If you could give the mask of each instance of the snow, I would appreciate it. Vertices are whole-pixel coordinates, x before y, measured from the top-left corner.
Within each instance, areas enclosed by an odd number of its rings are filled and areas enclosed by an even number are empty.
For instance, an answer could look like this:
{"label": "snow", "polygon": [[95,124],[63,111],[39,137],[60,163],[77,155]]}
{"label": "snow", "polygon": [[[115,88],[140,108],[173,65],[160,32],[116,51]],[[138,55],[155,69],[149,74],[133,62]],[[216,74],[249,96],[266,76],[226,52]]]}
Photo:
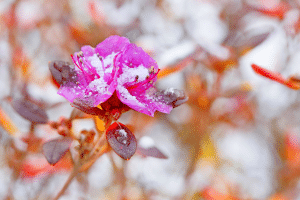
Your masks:
{"label": "snow", "polygon": [[125,65],[123,65],[122,69],[123,73],[120,76],[117,81],[118,81],[118,85],[123,85],[127,83],[135,81],[137,76],[138,76],[138,81],[136,82],[140,82],[145,80],[148,75],[149,77],[149,70],[145,67],[143,65],[139,65],[139,66],[135,68],[131,68]]}
{"label": "snow", "polygon": [[275,169],[274,161],[272,157],[272,154],[268,145],[262,138],[263,136],[256,132],[255,129],[232,129],[229,127],[221,124],[214,134],[215,140],[217,141],[218,153],[221,158],[227,161],[228,164],[221,165],[221,171],[233,182],[238,183],[241,187],[243,198],[251,197],[255,199],[265,199],[271,194]]}
{"label": "snow", "polygon": [[151,137],[147,136],[142,136],[144,137],[140,138],[139,143],[140,147],[141,145],[142,147],[147,149],[155,146],[155,142],[154,141]]}
{"label": "snow", "polygon": [[110,63],[113,63],[114,59],[117,54],[118,53],[113,52],[113,53],[107,56],[103,59],[103,61],[105,68],[105,73],[112,73],[113,69],[113,65]]}
{"label": "snow", "polygon": [[[197,103],[197,97],[191,102],[174,109],[170,115],[165,115],[161,118],[153,118],[135,134],[141,146],[148,147],[154,144],[170,157],[166,160],[151,158],[142,158],[136,155],[129,161],[126,169],[127,187],[133,182],[144,188],[146,193],[153,191],[157,194],[151,198],[164,199],[180,199],[182,194],[191,188],[197,192],[212,183],[218,175],[238,188],[245,199],[267,199],[274,190],[274,174],[277,167],[273,160],[277,156],[270,152],[269,141],[273,132],[256,127],[257,125],[270,128],[273,121],[279,117],[282,122],[279,126],[281,133],[288,127],[299,127],[299,111],[292,106],[299,102],[298,92],[255,74],[251,68],[252,63],[280,73],[286,77],[300,72],[299,67],[300,59],[299,34],[294,26],[299,17],[299,9],[294,7],[281,19],[256,12],[250,12],[241,19],[235,30],[244,33],[253,31],[253,35],[272,30],[268,38],[256,47],[250,50],[239,59],[237,68],[227,71],[222,80],[222,92],[236,88],[244,82],[248,82],[253,88],[248,100],[256,106],[255,118],[250,127],[234,127],[212,124],[212,131],[221,166],[216,167],[204,159],[200,159],[188,185],[185,178],[190,159],[186,149],[189,144],[182,145],[174,130],[170,129],[166,122],[160,120],[165,118],[183,130],[193,120],[195,108],[189,103]],[[96,2],[102,15],[103,27],[95,27],[88,10],[88,1],[70,0],[70,14],[65,11],[65,7],[54,7],[56,1],[42,2],[32,0],[19,2],[16,8],[17,25],[16,38],[31,62],[30,72],[33,78],[28,83],[29,94],[35,99],[45,101],[51,105],[61,102],[66,102],[62,97],[56,94],[57,88],[46,83],[49,78],[47,63],[52,60],[63,60],[70,61],[69,54],[80,48],[82,41],[74,41],[66,23],[79,30],[90,31],[85,39],[92,44],[101,40],[112,32],[128,37],[152,55],[161,69],[176,63],[192,53],[199,47],[221,59],[229,58],[230,52],[223,42],[232,28],[228,26],[226,18],[222,18],[226,4],[230,2],[234,4],[233,12],[242,4],[240,0],[229,1],[179,0],[149,1],[145,0],[117,1],[105,0]],[[106,199],[104,188],[113,185],[114,175],[111,161],[106,154],[98,160],[87,175],[90,186],[87,199],[98,199],[99,195]],[[186,89],[185,75],[194,70],[207,85],[209,95],[213,90],[213,83],[217,75],[201,64],[192,64],[181,71],[159,80],[160,89],[172,87],[179,89]],[[9,67],[14,65],[11,61],[12,51],[8,36],[9,26],[4,22],[1,31],[0,49],[1,65],[0,82],[1,100],[10,94],[10,78]],[[125,65],[119,78],[117,89],[122,97],[135,105],[145,108],[144,104],[131,95],[124,85],[137,79],[137,83],[146,79],[149,72],[147,68],[141,65],[134,69]],[[90,83],[88,87],[100,93],[107,93],[108,86],[103,77],[112,73],[114,65],[110,65],[117,54],[113,53],[101,61],[96,54],[88,58],[101,77]],[[236,103],[234,99],[220,97],[215,99],[210,110],[210,117],[219,116],[235,108]],[[29,131],[30,123],[19,116],[11,107],[7,101],[3,100],[0,106],[24,134]],[[69,117],[73,109],[68,102],[47,110],[50,120],[56,120],[61,116]],[[0,198],[4,198],[9,185],[11,170],[7,168],[0,168],[0,178]],[[15,198],[24,198],[27,191],[35,190],[41,182],[37,180],[32,184],[16,183]],[[68,176],[59,174],[50,180],[49,193],[56,193]],[[77,199],[83,194],[76,179],[63,199]],[[94,128],[93,120],[79,122],[74,120],[74,133],[79,134],[79,130]],[[58,135],[47,126],[41,125],[36,128],[37,134],[45,138]],[[4,19],[10,6],[15,0],[0,1],[0,11]],[[276,6],[280,1],[253,1],[247,0],[245,4]],[[131,111],[122,116],[126,122],[133,123],[131,117],[136,115]],[[46,15],[49,24],[33,27]],[[197,55],[197,60],[203,59],[205,54]],[[20,97],[20,92],[12,94]],[[119,158],[115,156],[117,161],[122,164]],[[22,81],[17,80],[16,86]],[[74,94],[79,92],[76,87]],[[193,134],[202,134],[195,131]]]}
{"label": "snow", "polygon": [[95,54],[93,54],[93,56],[88,57],[91,63],[92,67],[96,69],[97,73],[100,77],[103,77],[104,75],[104,67],[99,57]]}
{"label": "snow", "polygon": [[127,137],[127,132],[125,130],[121,129],[120,128],[118,132],[122,135],[121,136]]}
{"label": "snow", "polygon": [[100,94],[108,93],[108,89],[109,85],[108,86],[107,82],[104,81],[103,77],[102,77],[98,79],[96,79],[90,83],[88,87],[93,90],[98,92]]}

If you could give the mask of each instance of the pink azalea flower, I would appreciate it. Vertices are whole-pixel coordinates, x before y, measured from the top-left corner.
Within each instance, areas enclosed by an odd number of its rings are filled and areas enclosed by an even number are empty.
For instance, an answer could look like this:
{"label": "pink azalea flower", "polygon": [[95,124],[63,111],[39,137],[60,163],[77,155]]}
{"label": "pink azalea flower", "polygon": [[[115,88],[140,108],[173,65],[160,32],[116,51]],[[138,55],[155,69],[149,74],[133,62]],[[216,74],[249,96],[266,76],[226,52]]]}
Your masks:
{"label": "pink azalea flower", "polygon": [[74,70],[76,74],[62,83],[58,93],[63,96],[72,103],[79,103],[91,107],[95,107],[106,101],[116,92],[117,96],[122,103],[135,110],[148,115],[153,116],[156,110],[165,113],[170,113],[173,107],[174,99],[166,101],[165,97],[157,94],[164,94],[164,92],[157,92],[154,86],[154,84],[157,79],[158,67],[155,61],[139,47],[134,44],[131,44],[127,38],[118,36],[111,36],[99,44],[94,48],[90,46],[83,46],[80,52],[76,52],[72,57],[75,66]]}

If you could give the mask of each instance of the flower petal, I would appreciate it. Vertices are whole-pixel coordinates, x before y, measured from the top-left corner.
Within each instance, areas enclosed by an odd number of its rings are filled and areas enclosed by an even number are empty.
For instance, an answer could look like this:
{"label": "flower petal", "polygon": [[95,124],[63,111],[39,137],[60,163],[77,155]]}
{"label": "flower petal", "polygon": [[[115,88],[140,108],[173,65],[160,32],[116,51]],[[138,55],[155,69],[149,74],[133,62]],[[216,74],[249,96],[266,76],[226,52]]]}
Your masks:
{"label": "flower petal", "polygon": [[125,45],[129,44],[129,40],[127,38],[116,36],[111,36],[98,45],[95,49],[92,47],[87,45],[82,47],[80,52],[76,52],[73,57],[74,64],[77,66],[76,71],[78,79],[77,85],[72,82],[67,82],[60,87],[58,94],[62,95],[71,102],[79,103],[79,104],[88,106],[89,107],[94,107],[104,102],[111,97],[115,90],[117,85],[116,76],[116,71],[113,66],[113,61],[115,57],[121,50]]}
{"label": "flower petal", "polygon": [[155,111],[157,111],[165,113],[170,113],[173,108],[172,105],[170,105],[161,100],[154,94],[156,93],[151,91],[156,89],[152,88],[141,94],[137,96],[132,95],[127,89],[123,87],[123,88],[118,87],[117,90],[117,94],[120,100],[125,104],[131,108],[139,112],[146,114],[150,116],[154,116]]}
{"label": "flower petal", "polygon": [[[175,93],[168,91],[157,91],[154,86],[157,79],[157,75],[159,70],[155,60],[150,57],[142,48],[138,47],[134,44],[131,44],[127,38],[114,35],[106,39],[94,48],[90,46],[83,46],[80,52],[76,52],[72,57],[75,66],[74,71],[74,78],[63,81],[58,93],[63,96],[76,106],[84,110],[89,110],[104,102],[111,103],[109,99],[116,93],[116,97],[121,104],[128,109],[128,107],[151,116],[157,111],[168,113],[175,107],[185,102],[187,99],[183,93]],[[119,109],[116,105],[113,109]]]}
{"label": "flower petal", "polygon": [[153,91],[155,91],[154,84],[157,79],[158,67],[154,59],[151,58],[142,48],[138,47],[134,44],[128,44],[124,49],[121,54],[116,57],[115,64],[119,69],[119,74],[117,78],[117,89],[116,87],[117,94],[120,100],[131,108],[135,110],[151,116],[153,116],[155,111],[157,110],[161,112],[168,113],[172,110],[172,106],[160,101],[156,101],[157,98],[155,96]]}
{"label": "flower petal", "polygon": [[126,45],[130,44],[130,42],[127,38],[118,36],[116,35],[114,35],[109,37],[97,45],[95,49],[96,53],[97,53],[104,58],[105,58],[113,53],[117,53],[121,51]]}

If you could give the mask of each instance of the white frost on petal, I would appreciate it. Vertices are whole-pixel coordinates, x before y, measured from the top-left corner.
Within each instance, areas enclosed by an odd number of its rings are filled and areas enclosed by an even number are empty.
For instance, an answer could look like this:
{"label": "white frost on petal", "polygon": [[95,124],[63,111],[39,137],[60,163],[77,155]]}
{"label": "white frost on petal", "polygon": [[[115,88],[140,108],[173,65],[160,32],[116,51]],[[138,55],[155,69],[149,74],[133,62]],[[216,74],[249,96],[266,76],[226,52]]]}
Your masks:
{"label": "white frost on petal", "polygon": [[145,107],[145,105],[138,101],[135,96],[132,96],[129,92],[124,86],[120,85],[118,85],[117,88],[117,90],[121,96],[125,99],[130,100],[128,101],[134,102],[135,105],[141,107]]}
{"label": "white frost on petal", "polygon": [[113,53],[107,56],[103,59],[103,64],[97,54],[93,54],[95,55],[89,57],[89,59],[91,63],[92,67],[94,67],[96,70],[98,75],[99,73],[100,77],[103,77],[104,75],[104,73],[112,73],[113,68],[113,64],[114,59],[117,54],[118,53],[114,52]]}
{"label": "white frost on petal", "polygon": [[123,98],[128,100],[135,104],[137,106],[141,107],[145,107],[145,105],[137,100],[135,96],[132,96],[129,92],[124,86],[124,84],[129,83],[135,81],[140,82],[145,80],[149,74],[149,70],[142,65],[140,65],[136,68],[131,68],[125,65],[124,65],[122,69],[123,69],[123,72],[118,79],[118,83],[117,90],[119,93]]}
{"label": "white frost on petal", "polygon": [[114,59],[117,54],[118,53],[113,52],[113,53],[105,57],[103,60],[105,71],[105,73],[112,73],[113,68],[113,64],[111,63],[114,63]]}
{"label": "white frost on petal", "polygon": [[95,54],[94,55],[89,57],[89,59],[91,63],[92,67],[93,67],[96,69],[98,76],[99,74],[101,78],[102,77],[104,76],[104,72],[102,63],[99,57]]}
{"label": "white frost on petal", "polygon": [[124,85],[125,83],[132,82],[136,80],[136,77],[138,77],[137,83],[145,80],[148,75],[149,77],[149,70],[142,65],[140,65],[136,68],[131,68],[125,65],[124,65],[122,69],[123,69],[123,73],[118,79],[118,85]]}
{"label": "white frost on petal", "polygon": [[97,79],[96,79],[89,84],[89,88],[93,89],[99,93],[102,94],[107,93],[108,85],[104,80],[102,76],[101,78]]}

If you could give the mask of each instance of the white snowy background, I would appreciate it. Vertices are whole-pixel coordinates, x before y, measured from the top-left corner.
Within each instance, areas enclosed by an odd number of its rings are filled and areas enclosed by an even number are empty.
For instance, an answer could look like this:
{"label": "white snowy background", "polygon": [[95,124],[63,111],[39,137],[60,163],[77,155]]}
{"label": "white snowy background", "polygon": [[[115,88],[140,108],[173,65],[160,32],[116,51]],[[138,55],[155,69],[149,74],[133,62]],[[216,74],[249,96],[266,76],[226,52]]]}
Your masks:
{"label": "white snowy background", "polygon": [[[63,60],[70,61],[70,52],[78,51],[82,45],[69,38],[70,31],[65,24],[71,24],[89,30],[94,40],[99,42],[104,39],[104,35],[109,36],[109,27],[116,33],[125,36],[151,54],[161,68],[177,63],[200,48],[220,59],[228,59],[230,51],[222,44],[231,32],[238,34],[250,33],[254,35],[270,31],[266,39],[258,45],[239,57],[236,67],[225,72],[221,84],[221,91],[227,91],[243,83],[249,84],[252,88],[245,101],[255,102],[255,114],[252,122],[241,122],[237,119],[237,126],[223,122],[211,124],[207,138],[203,139],[213,144],[218,162],[206,157],[201,160],[201,155],[190,155],[191,146],[180,138],[169,125],[169,121],[183,128],[191,121],[200,116],[192,115],[195,108],[187,104],[173,110],[166,121],[160,118],[135,133],[141,145],[153,144],[167,156],[166,160],[135,155],[126,163],[125,174],[127,199],[140,199],[145,195],[149,195],[151,199],[174,199],[191,198],[194,194],[212,186],[222,193],[226,193],[234,187],[237,191],[237,198],[246,199],[267,199],[278,191],[277,177],[282,164],[276,149],[274,131],[274,122],[282,135],[285,130],[293,129],[298,136],[300,110],[297,106],[299,93],[284,86],[255,74],[251,67],[252,63],[280,73],[285,77],[300,72],[300,46],[299,33],[292,28],[300,16],[300,1],[290,1],[293,6],[283,15],[282,19],[253,10],[240,15],[236,27],[232,27],[222,16],[225,11],[235,13],[245,5],[271,8],[283,2],[274,0],[265,1],[255,0],[123,0],[55,0],[51,1],[41,0],[1,0],[0,5],[0,46],[0,105],[21,131],[14,138],[1,129],[2,145],[12,137],[17,143],[20,137],[28,131],[30,123],[18,115],[4,98],[10,95],[21,95],[16,91],[10,91],[11,80],[9,70],[12,64],[12,48],[9,37],[11,28],[3,21],[9,10],[15,5],[17,42],[21,45],[27,57],[31,60],[29,92],[34,98],[51,104],[65,102],[58,107],[47,110],[50,120],[55,121],[61,116],[68,117],[73,109],[67,101],[56,93],[57,89],[49,80],[48,62],[54,60]],[[84,191],[78,181],[74,180],[66,194],[60,199],[117,199],[119,188],[115,181],[112,160],[120,167],[125,163],[114,153],[111,157],[105,154],[96,162],[86,176],[89,184],[88,191]],[[185,75],[191,71],[202,74],[209,84],[216,79],[216,73],[210,70],[201,63],[196,66],[189,66],[182,70],[159,80],[156,85],[163,89],[170,87],[185,89],[186,85]],[[33,180],[17,180],[12,189],[14,198],[20,200],[33,198],[43,180],[41,177]],[[235,99],[219,96],[213,103],[209,111],[211,115],[216,117],[235,108]],[[40,197],[57,193],[66,181],[69,172],[60,172],[51,177],[49,184],[42,188],[43,192]],[[0,199],[4,199],[11,184],[11,169],[4,164],[0,168]],[[46,125],[39,125],[36,134],[46,140],[57,135]],[[93,2],[100,17],[97,23],[100,28],[95,28],[95,23],[88,9],[89,2]],[[94,128],[91,120],[76,123],[75,130]],[[132,110],[121,118],[122,123],[128,123],[134,112]],[[4,148],[0,148],[0,163],[4,163]],[[198,157],[191,172],[190,170],[193,157]],[[185,133],[196,135],[201,133],[196,131]],[[66,6],[69,13],[65,13]]]}

